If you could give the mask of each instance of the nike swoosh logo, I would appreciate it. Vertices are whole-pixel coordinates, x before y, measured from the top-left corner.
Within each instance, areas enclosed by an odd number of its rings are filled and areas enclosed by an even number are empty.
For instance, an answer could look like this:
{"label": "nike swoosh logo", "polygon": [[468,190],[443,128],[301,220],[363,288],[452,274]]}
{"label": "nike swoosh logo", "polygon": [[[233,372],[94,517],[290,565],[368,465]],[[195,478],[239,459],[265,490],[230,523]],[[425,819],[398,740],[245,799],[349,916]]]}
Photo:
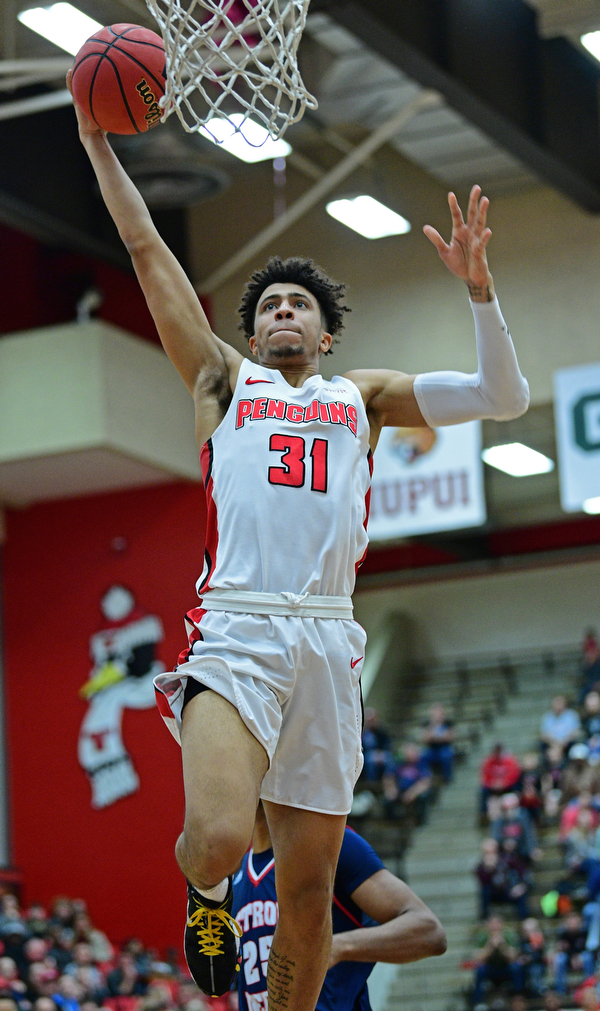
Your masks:
{"label": "nike swoosh logo", "polygon": [[262,379],[255,379],[247,378],[245,382],[246,385],[251,385],[259,383],[267,383],[274,384],[275,381],[273,381]]}
{"label": "nike swoosh logo", "polygon": [[357,664],[362,660],[364,659],[364,655],[355,660],[352,658],[350,662],[351,666],[353,670]]}

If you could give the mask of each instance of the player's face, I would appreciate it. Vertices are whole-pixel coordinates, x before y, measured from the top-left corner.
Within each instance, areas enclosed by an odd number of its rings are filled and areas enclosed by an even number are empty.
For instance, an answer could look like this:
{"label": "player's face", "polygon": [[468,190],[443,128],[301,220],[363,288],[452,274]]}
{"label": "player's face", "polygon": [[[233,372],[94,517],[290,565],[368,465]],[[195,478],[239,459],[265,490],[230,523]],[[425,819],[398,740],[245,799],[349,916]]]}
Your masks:
{"label": "player's face", "polygon": [[314,296],[304,286],[289,282],[272,284],[264,290],[258,302],[255,318],[255,333],[249,342],[251,351],[258,356],[260,361],[280,363],[287,359],[294,360],[318,358],[320,354],[328,349],[331,343],[331,336],[324,331],[319,304]]}

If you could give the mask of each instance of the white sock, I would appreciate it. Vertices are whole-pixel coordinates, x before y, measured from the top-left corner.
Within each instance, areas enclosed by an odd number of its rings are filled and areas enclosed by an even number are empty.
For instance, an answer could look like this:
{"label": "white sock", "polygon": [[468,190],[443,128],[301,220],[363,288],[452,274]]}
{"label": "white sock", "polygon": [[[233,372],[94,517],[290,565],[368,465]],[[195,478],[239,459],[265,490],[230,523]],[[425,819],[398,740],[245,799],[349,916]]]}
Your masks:
{"label": "white sock", "polygon": [[193,886],[196,892],[204,897],[217,902],[222,902],[227,895],[229,883],[229,879],[225,878],[221,883],[214,887],[209,889],[201,889]]}

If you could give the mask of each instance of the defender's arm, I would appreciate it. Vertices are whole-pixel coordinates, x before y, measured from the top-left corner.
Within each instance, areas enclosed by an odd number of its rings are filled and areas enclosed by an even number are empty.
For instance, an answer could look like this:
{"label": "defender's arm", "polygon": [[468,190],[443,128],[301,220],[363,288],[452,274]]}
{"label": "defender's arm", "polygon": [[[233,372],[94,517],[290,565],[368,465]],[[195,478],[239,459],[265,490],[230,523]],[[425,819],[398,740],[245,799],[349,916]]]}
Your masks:
{"label": "defender's arm", "polygon": [[386,962],[398,964],[411,962],[435,955],[444,954],[447,946],[446,935],[438,919],[407,885],[386,869],[381,869],[366,880],[353,892],[352,899],[368,916],[377,921],[378,925],[334,934],[330,967],[341,961]]}

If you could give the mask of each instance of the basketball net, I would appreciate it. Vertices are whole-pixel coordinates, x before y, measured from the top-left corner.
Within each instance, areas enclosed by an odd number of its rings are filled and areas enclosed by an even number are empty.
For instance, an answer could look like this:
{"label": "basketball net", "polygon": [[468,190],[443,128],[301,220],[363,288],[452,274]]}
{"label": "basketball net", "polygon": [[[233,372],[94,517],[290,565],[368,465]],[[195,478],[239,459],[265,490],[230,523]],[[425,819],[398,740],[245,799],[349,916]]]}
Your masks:
{"label": "basketball net", "polygon": [[160,27],[166,50],[166,91],[161,103],[164,119],[175,112],[187,132],[194,132],[204,128],[217,142],[223,138],[212,133],[210,123],[211,118],[227,119],[234,108],[238,114],[235,118],[235,131],[243,133],[243,126],[248,117],[266,127],[273,140],[280,138],[291,123],[298,122],[306,108],[316,109],[317,102],[304,86],[297,64],[297,50],[305,23],[309,0],[145,0]]}

